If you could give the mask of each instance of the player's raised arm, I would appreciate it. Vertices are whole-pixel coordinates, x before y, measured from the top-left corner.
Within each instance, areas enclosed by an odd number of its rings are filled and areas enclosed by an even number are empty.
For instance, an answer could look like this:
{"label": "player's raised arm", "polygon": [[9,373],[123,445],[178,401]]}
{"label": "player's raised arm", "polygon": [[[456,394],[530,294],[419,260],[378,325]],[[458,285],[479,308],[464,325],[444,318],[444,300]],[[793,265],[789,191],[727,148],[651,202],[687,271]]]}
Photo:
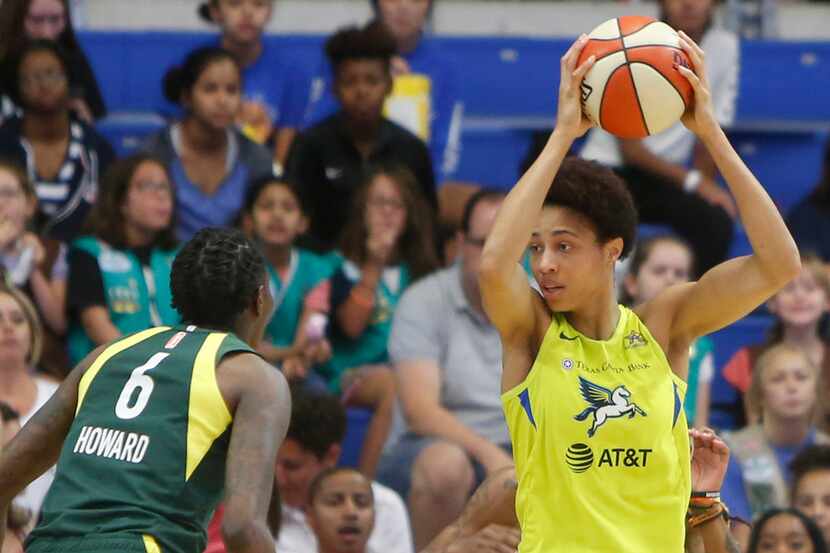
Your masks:
{"label": "player's raised arm", "polygon": [[751,255],[730,260],[715,267],[703,275],[699,282],[666,291],[666,297],[656,300],[675,302],[675,314],[671,327],[671,339],[684,341],[716,330],[746,315],[798,275],[800,268],[800,260],[797,247],[773,201],[735,151],[715,117],[706,75],[703,50],[686,35],[681,32],[681,43],[694,65],[694,72],[682,66],[678,68],[692,85],[695,93],[695,107],[683,117],[684,124],[695,133],[708,150],[728,185],[737,205],[739,214],[753,250]]}
{"label": "player's raised arm", "polygon": [[56,463],[66,436],[75,416],[78,394],[78,385],[83,374],[104,347],[102,346],[91,353],[69,374],[52,397],[22,428],[7,446],[0,451],[0,531],[0,544],[3,544],[8,509],[13,499],[33,481]]}
{"label": "player's raised arm", "polygon": [[[582,112],[580,85],[585,74],[594,63],[593,55],[577,69],[576,64],[582,49],[588,41],[587,36],[582,35],[561,58],[561,74],[556,127],[542,152],[506,197],[482,252],[480,271],[480,283],[485,310],[507,346],[511,344],[524,345],[534,328],[534,317],[532,292],[519,262],[526,248],[539,212],[555,176],[574,139],[584,134],[591,125]],[[502,387],[508,389],[522,379],[523,375],[512,376],[505,374]]]}
{"label": "player's raised arm", "polygon": [[225,515],[222,526],[222,535],[228,551],[232,553],[274,553],[274,539],[266,522],[272,493],[277,450],[285,437],[290,419],[291,401],[287,383],[280,372],[258,357],[251,354],[242,354],[223,361],[218,372],[222,390],[230,390],[229,396],[238,398],[233,417],[233,425],[226,467]]}

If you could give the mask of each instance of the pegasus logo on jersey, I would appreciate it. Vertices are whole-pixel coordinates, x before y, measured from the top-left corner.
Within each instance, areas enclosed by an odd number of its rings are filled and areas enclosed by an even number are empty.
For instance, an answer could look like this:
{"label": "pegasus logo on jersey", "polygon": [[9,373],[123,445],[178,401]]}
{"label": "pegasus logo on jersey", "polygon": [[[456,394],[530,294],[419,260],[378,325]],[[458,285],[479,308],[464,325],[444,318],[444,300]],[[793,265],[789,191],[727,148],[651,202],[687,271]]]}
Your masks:
{"label": "pegasus logo on jersey", "polygon": [[587,432],[588,437],[593,437],[597,430],[610,419],[619,418],[627,414],[629,419],[633,418],[636,414],[646,417],[646,412],[634,403],[628,402],[631,394],[624,385],[617,386],[613,391],[589,381],[580,376],[579,381],[581,395],[590,405],[573,418],[578,421],[583,421],[593,414],[593,424]]}

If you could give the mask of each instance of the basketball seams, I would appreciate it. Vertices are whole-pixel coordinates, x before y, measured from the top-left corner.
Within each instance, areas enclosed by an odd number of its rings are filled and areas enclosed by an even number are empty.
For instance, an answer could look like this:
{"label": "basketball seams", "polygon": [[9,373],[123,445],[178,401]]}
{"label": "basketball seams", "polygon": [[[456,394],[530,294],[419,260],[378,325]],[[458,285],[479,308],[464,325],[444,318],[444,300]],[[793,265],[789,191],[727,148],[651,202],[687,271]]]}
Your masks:
{"label": "basketball seams", "polygon": [[[650,26],[656,24],[663,23],[660,21],[654,20],[631,32],[627,34],[623,34],[622,29],[618,21],[618,26],[620,33],[620,37],[623,38],[636,34],[646,29]],[[616,19],[619,21],[619,18]]]}
{"label": "basketball seams", "polygon": [[[638,64],[646,66],[654,70],[657,75],[662,79],[668,83],[677,93],[683,103],[685,109],[689,107],[682,93],[674,83],[661,72],[660,68],[652,64],[645,61],[635,61],[626,65]],[[636,92],[636,81],[634,81],[635,87]],[[633,74],[632,77],[633,80]],[[638,101],[639,104],[639,98]]]}
{"label": "basketball seams", "polygon": [[[628,49],[625,43],[624,36],[620,22],[620,18],[615,19],[619,34],[620,34],[622,46],[622,51],[624,55],[625,61],[620,67],[623,67],[627,69],[627,73],[632,85],[641,121],[646,132],[650,134],[650,130],[645,117],[637,88],[637,84],[630,69],[630,64],[628,54]],[[635,31],[638,32],[652,23],[650,23]],[[603,89],[603,101],[605,91]]]}

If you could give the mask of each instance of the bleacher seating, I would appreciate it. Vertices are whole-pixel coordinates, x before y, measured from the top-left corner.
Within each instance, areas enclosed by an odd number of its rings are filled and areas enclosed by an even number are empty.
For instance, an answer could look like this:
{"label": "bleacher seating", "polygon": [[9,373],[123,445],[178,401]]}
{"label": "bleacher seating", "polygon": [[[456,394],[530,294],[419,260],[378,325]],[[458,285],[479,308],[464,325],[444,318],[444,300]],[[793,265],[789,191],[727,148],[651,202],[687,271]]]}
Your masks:
{"label": "bleacher seating", "polygon": [[[830,88],[830,43],[799,42],[745,41],[742,45],[737,117],[731,133],[733,143],[785,213],[815,184],[830,123],[830,105],[824,92]],[[479,37],[442,37],[436,39],[463,71],[462,95],[465,106],[462,161],[457,178],[505,188],[514,182],[533,132],[553,125],[559,74],[559,59],[571,42],[567,39],[535,39]],[[164,104],[161,89],[162,76],[169,66],[180,61],[191,48],[212,41],[211,35],[200,33],[162,33],[84,32],[79,36],[96,72],[111,115],[99,126],[121,154],[136,148],[142,138],[165,123],[156,111]],[[768,317],[750,317],[715,334],[718,369],[740,345],[759,341],[769,323]],[[294,61],[312,71],[318,67],[323,36],[291,35],[266,38],[278,48],[291,52]],[[734,401],[733,393],[718,374],[713,390],[714,403]],[[349,442],[353,446],[362,442],[360,422],[366,413],[351,413]],[[749,245],[740,228],[731,251],[735,255],[748,253]],[[713,424],[730,427],[729,419],[715,412]],[[344,454],[344,462],[354,464],[356,453],[349,448]]]}

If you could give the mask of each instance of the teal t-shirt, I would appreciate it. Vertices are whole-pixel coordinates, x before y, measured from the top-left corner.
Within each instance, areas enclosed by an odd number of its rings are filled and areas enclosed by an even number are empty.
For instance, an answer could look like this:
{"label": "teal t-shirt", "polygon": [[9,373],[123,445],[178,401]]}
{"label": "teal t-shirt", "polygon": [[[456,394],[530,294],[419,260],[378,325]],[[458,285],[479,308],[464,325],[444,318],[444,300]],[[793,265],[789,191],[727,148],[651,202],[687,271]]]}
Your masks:
{"label": "teal t-shirt", "polygon": [[293,344],[303,310],[306,296],[317,286],[331,276],[341,259],[336,255],[319,255],[301,248],[294,248],[292,252],[288,270],[283,279],[271,264],[267,265],[270,279],[271,291],[275,301],[275,309],[266,328],[266,340],[277,347],[287,347]]}
{"label": "teal t-shirt", "polygon": [[355,339],[348,337],[337,325],[336,309],[345,302],[354,286],[360,281],[361,275],[360,268],[350,261],[345,260],[331,277],[331,302],[332,314],[329,335],[332,347],[332,359],[318,370],[326,380],[331,390],[338,393],[341,391],[341,378],[346,371],[364,365],[388,362],[387,346],[392,326],[394,311],[404,291],[411,282],[410,272],[405,264],[386,268],[376,289],[374,307],[368,324],[363,333]]}

